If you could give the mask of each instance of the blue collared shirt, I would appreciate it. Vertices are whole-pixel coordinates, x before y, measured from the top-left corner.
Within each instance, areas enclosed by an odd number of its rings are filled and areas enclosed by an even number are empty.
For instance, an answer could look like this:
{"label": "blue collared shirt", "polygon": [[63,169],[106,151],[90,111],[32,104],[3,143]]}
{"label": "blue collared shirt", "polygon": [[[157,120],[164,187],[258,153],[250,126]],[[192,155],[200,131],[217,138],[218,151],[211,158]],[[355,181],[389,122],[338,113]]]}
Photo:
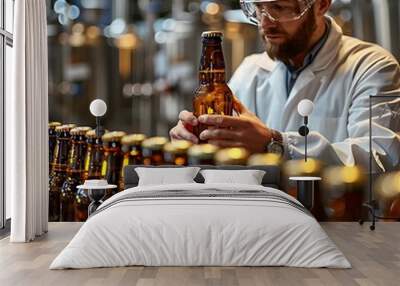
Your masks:
{"label": "blue collared shirt", "polygon": [[288,97],[297,79],[302,71],[313,62],[318,53],[325,43],[327,41],[331,27],[331,22],[327,19],[326,22],[327,27],[323,36],[306,56],[304,60],[303,64],[300,68],[296,69],[295,70],[292,66],[286,65],[287,71],[286,75],[287,81],[286,79],[287,95]]}

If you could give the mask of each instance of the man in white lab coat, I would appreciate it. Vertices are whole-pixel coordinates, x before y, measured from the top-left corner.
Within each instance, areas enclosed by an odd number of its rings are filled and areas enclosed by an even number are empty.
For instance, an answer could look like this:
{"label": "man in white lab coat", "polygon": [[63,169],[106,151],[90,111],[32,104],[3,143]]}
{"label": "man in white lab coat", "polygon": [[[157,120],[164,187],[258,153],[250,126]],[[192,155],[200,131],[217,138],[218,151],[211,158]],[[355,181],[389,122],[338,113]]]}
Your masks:
{"label": "man in white lab coat", "polygon": [[[276,151],[281,143],[284,156],[289,159],[304,158],[304,138],[296,132],[303,123],[303,118],[297,113],[297,105],[303,99],[310,99],[315,105],[314,111],[309,118],[310,133],[308,139],[308,151],[309,155],[332,164],[361,165],[367,167],[369,160],[369,96],[400,96],[400,70],[398,62],[390,53],[380,47],[342,34],[342,30],[333,20],[325,15],[331,4],[331,0],[279,0],[245,1],[241,4],[248,17],[259,25],[260,33],[266,44],[266,52],[247,57],[239,67],[231,79],[229,85],[236,96],[235,109],[241,114],[237,117],[206,115],[195,118],[191,112],[182,111],[179,116],[179,122],[170,132],[171,139],[187,139],[196,143],[199,139],[189,131],[198,121],[215,127],[200,134],[200,138],[222,147],[240,146],[247,148],[252,152]],[[396,132],[400,131],[400,99],[385,98],[372,101],[373,120],[373,168],[388,171],[400,167],[400,137]]]}

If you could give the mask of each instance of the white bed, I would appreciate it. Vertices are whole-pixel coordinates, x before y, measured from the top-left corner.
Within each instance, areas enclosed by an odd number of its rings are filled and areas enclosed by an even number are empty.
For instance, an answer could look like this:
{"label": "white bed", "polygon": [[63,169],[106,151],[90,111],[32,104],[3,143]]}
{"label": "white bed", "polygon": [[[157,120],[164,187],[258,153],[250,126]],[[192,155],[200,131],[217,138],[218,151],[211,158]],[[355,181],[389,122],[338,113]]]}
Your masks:
{"label": "white bed", "polygon": [[[81,228],[73,239],[51,264],[50,269],[108,267],[140,265],[149,266],[277,266],[351,268],[350,264],[342,253],[330,239],[315,219],[302,208],[299,202],[283,192],[276,189],[261,186],[232,184],[201,184],[193,183],[158,186],[146,186],[131,188],[114,196],[102,204],[97,211]],[[195,192],[198,196],[192,196]]]}

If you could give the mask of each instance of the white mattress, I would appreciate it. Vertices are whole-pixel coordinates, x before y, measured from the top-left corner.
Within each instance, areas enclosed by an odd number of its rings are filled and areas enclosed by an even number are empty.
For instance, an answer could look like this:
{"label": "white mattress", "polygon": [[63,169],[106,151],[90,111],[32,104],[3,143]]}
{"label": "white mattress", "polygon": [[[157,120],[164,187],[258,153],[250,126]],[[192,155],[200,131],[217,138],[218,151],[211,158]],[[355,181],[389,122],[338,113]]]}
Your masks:
{"label": "white mattress", "polygon": [[136,265],[155,266],[277,266],[351,268],[350,264],[341,252],[330,239],[315,219],[295,206],[272,199],[237,197],[186,197],[128,199],[139,192],[176,190],[207,192],[208,190],[221,191],[258,190],[270,195],[277,195],[300,205],[295,199],[278,190],[260,186],[221,184],[182,184],[176,185],[141,187],[133,188],[117,194],[102,204],[98,212],[87,221],[72,240],[51,264],[50,269],[108,267]]}

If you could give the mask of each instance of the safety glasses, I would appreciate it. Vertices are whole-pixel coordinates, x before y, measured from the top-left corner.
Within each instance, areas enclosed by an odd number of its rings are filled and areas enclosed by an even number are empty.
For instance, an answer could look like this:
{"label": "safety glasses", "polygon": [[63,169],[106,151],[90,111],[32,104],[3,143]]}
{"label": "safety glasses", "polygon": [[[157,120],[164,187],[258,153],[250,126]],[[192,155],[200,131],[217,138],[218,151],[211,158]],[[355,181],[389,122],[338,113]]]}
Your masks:
{"label": "safety glasses", "polygon": [[244,13],[253,24],[259,25],[264,17],[268,17],[269,20],[275,22],[288,22],[297,20],[304,16],[308,10],[312,7],[316,0],[260,0],[262,1],[254,0],[240,0],[240,4],[242,9]]}

